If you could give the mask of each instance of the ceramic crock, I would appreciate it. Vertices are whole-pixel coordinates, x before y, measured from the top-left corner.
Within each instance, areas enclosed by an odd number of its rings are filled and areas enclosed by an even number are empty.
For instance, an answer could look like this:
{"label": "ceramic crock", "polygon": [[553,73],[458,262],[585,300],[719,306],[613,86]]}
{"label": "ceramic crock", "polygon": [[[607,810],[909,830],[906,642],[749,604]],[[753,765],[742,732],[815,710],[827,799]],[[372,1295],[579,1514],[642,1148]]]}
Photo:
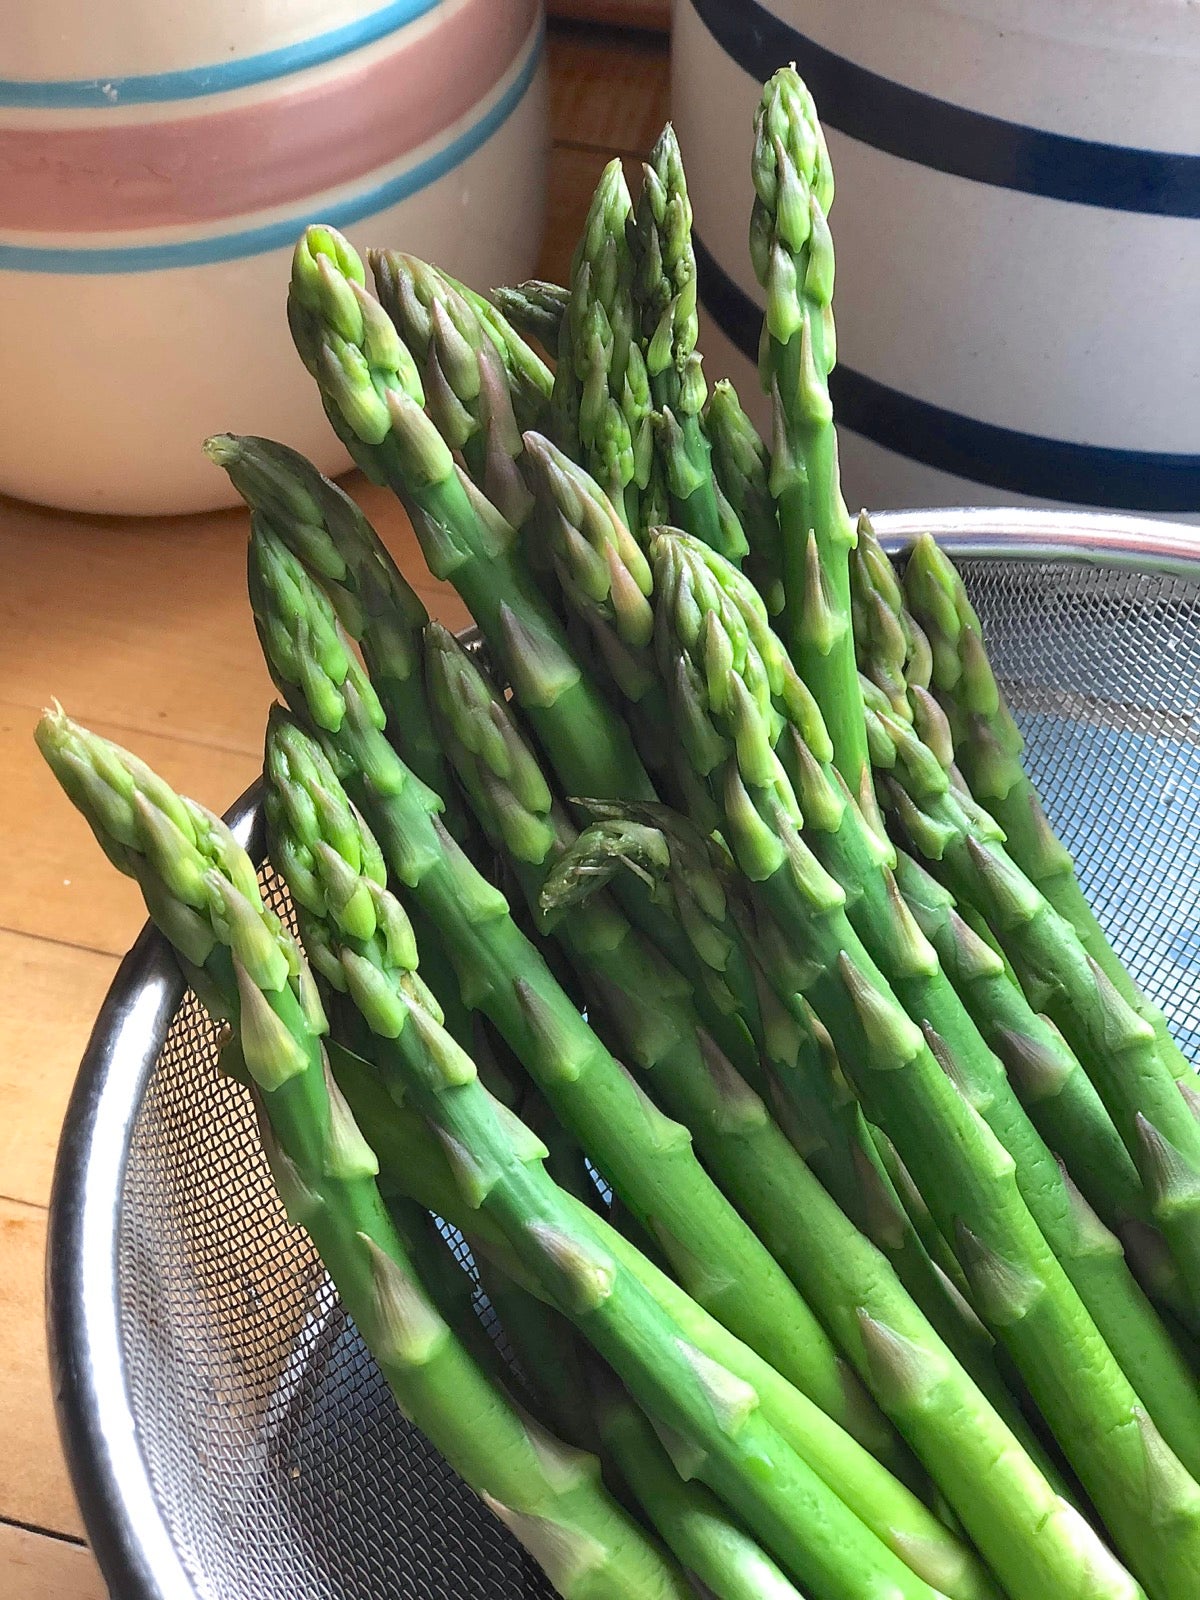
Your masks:
{"label": "ceramic crock", "polygon": [[357,242],[411,249],[484,286],[532,271],[541,237],[547,131],[539,0],[42,0],[10,10],[0,41],[0,492],[94,512],[178,513],[230,502],[228,479],[203,458],[199,445],[215,429],[247,430],[287,440],[332,470],[346,465],[287,337],[284,308],[291,248],[306,221],[329,220]]}

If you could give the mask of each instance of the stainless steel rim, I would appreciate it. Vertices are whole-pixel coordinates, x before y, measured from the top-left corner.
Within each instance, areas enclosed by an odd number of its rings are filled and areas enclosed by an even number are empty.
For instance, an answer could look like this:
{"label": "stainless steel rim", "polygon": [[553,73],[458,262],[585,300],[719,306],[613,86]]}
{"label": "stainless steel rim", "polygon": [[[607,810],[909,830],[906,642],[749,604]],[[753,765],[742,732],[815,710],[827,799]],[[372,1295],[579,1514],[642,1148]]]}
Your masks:
{"label": "stainless steel rim", "polygon": [[[120,1600],[199,1600],[195,1581],[182,1565],[152,1488],[135,1429],[121,1347],[116,1261],[121,1192],[133,1128],[168,1026],[183,997],[184,985],[165,939],[147,924],[116,974],[85,1051],[64,1123],[51,1195],[47,1265],[48,1336],[60,1433],[87,1533],[107,1583]],[[880,514],[873,525],[888,549],[898,550],[923,531],[933,532],[954,558],[1046,561],[1123,568],[1200,580],[1200,530],[1138,518],[1081,513],[982,508]],[[256,860],[262,856],[257,784],[240,798],[226,817]]]}

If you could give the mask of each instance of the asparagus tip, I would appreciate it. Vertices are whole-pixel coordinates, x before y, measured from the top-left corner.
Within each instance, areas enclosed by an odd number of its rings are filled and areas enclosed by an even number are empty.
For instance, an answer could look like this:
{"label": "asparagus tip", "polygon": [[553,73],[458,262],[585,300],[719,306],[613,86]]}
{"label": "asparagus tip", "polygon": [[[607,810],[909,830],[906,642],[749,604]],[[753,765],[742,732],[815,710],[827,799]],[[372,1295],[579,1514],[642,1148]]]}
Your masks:
{"label": "asparagus tip", "polygon": [[205,455],[218,466],[227,468],[238,463],[243,455],[243,443],[239,436],[229,433],[212,435],[204,441],[202,448]]}

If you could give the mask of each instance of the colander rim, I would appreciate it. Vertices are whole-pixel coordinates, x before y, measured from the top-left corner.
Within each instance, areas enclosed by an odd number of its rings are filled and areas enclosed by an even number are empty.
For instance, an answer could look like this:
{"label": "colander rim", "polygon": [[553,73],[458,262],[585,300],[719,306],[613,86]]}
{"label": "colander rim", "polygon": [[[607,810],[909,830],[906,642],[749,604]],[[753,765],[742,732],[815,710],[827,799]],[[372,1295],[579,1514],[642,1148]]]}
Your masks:
{"label": "colander rim", "polygon": [[[148,923],[118,968],[86,1045],[63,1124],[49,1205],[46,1269],[48,1345],[60,1439],[88,1538],[106,1584],[122,1600],[201,1600],[162,1514],[138,1442],[122,1354],[117,1253],[121,1193],[137,1113],[166,1032],[184,994],[184,984],[164,938]],[[1035,510],[984,507],[880,513],[871,520],[886,548],[899,549],[922,531],[933,532],[954,558],[1043,561],[1123,568],[1200,580],[1200,528],[1154,519],[1070,510]],[[257,781],[232,806],[225,818],[256,861],[264,854]]]}

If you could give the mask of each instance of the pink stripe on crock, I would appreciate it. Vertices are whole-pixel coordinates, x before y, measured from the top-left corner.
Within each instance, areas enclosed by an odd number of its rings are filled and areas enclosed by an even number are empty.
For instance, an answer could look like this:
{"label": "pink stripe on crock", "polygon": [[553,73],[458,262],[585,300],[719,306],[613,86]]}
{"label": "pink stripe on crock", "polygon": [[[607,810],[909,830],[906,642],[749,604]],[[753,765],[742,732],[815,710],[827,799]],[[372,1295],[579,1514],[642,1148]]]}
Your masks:
{"label": "pink stripe on crock", "polygon": [[432,27],[410,39],[403,30],[394,51],[329,79],[260,101],[193,117],[137,124],[95,125],[55,129],[0,128],[0,228],[35,231],[104,232],[201,223],[265,210],[333,189],[393,163],[445,130],[489,95],[516,60],[536,20],[537,0],[466,0]]}

